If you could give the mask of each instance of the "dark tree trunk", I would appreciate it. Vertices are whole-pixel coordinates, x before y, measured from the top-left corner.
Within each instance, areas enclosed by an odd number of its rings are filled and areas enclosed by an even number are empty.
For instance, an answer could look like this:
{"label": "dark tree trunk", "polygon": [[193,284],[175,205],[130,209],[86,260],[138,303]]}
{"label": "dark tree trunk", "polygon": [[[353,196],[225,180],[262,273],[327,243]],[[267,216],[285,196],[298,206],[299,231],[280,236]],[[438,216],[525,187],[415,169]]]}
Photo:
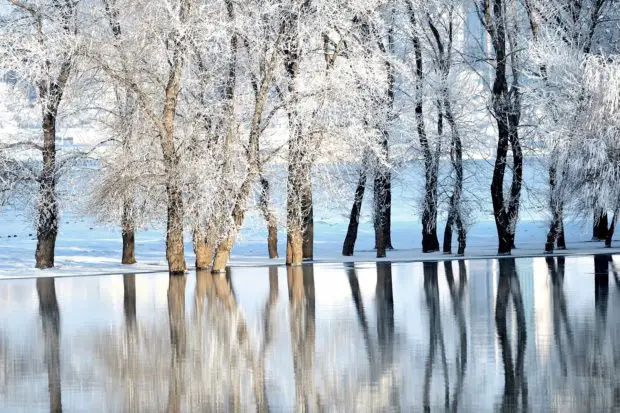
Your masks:
{"label": "dark tree trunk", "polygon": [[387,172],[386,177],[387,182],[385,190],[386,192],[385,196],[385,200],[386,204],[384,208],[385,215],[384,219],[385,239],[386,250],[393,250],[394,248],[391,239],[391,204],[392,200],[391,193],[391,173]]}
{"label": "dark tree trunk", "polygon": [[607,237],[607,231],[609,223],[608,222],[608,217],[607,213],[602,210],[596,210],[594,215],[593,228],[593,240],[605,240]]}
{"label": "dark tree trunk", "polygon": [[269,190],[269,183],[267,179],[261,176],[260,180],[261,182],[261,190],[259,204],[264,218],[267,223],[268,231],[267,246],[268,244],[268,251],[270,259],[274,259],[278,257],[277,242],[278,242],[277,227],[277,220],[275,215],[269,206],[270,201]]}
{"label": "dark tree trunk", "polygon": [[[58,231],[59,219],[58,205],[56,197],[56,185],[57,173],[55,140],[56,136],[56,122],[59,108],[72,68],[72,55],[68,52],[62,53],[60,70],[55,78],[49,73],[51,82],[41,82],[38,87],[39,97],[42,103],[42,128],[43,134],[42,171],[39,177],[39,197],[37,227],[37,243],[35,255],[35,267],[41,269],[54,267],[55,244]],[[63,30],[69,35],[75,35],[74,19],[76,11],[75,3],[67,3],[66,7],[63,7]]]}
{"label": "dark tree trunk", "polygon": [[131,215],[130,207],[126,202],[123,208],[123,213],[121,225],[122,229],[122,239],[123,243],[122,258],[122,264],[136,264],[135,253],[135,231]]}
{"label": "dark tree trunk", "polygon": [[40,188],[39,203],[38,207],[39,213],[37,224],[37,244],[35,256],[36,260],[36,268],[42,269],[54,267],[55,245],[58,229],[58,206],[56,196],[56,149],[55,145],[56,131],[56,120],[57,108],[49,108],[45,107],[43,115],[43,167],[39,181]]}
{"label": "dark tree trunk", "polygon": [[385,201],[386,194],[384,190],[385,181],[386,181],[385,177],[381,175],[376,175],[374,182],[374,200],[375,204],[374,219],[375,241],[376,253],[377,258],[382,258],[386,256],[385,221],[385,214],[383,208]]}
{"label": "dark tree trunk", "polygon": [[[386,218],[386,210],[388,193],[390,184],[388,177],[388,173],[383,165],[376,165],[375,169],[374,186],[374,219],[375,241],[376,254],[377,258],[382,258],[386,256],[387,243],[386,234],[387,221]],[[384,134],[384,139],[382,142],[382,148],[387,158],[387,134]]]}
{"label": "dark tree trunk", "polygon": [[[386,167],[383,173],[382,192],[383,190],[382,199],[383,203],[381,207],[382,215],[383,241],[385,249],[392,250],[393,246],[391,240],[391,173]],[[389,132],[388,128],[391,124],[395,97],[395,75],[393,66],[390,60],[386,59],[385,63],[387,76],[387,90],[386,97],[388,108],[387,121],[383,131],[383,147],[385,162],[389,162]],[[383,44],[380,40],[379,42],[380,50],[390,54],[394,53],[394,25],[393,23],[388,27],[387,40],[387,51]],[[394,19],[395,9],[391,8],[392,20]]]}
{"label": "dark tree trunk", "polygon": [[[442,249],[444,254],[452,254],[452,240],[453,230],[452,226],[454,225],[454,214],[451,209],[449,213],[444,230],[443,243]],[[451,206],[453,202],[453,196],[451,196],[450,202]]]}
{"label": "dark tree trunk", "polygon": [[[439,251],[439,243],[437,235],[437,183],[438,163],[431,150],[428,140],[424,121],[423,100],[423,91],[424,79],[422,46],[418,36],[414,34],[412,41],[415,55],[416,71],[415,115],[416,119],[418,137],[424,154],[425,180],[425,191],[422,217],[421,221],[422,225],[422,252],[426,253]],[[414,9],[409,5],[409,15],[411,24],[413,29],[417,30],[418,24]]]}
{"label": "dark tree trunk", "polygon": [[[388,224],[389,219],[388,215],[391,211],[388,207],[391,196],[391,175],[385,166],[380,161],[375,165],[374,188],[374,219],[375,241],[375,246],[377,253],[377,258],[381,258],[386,256],[386,251],[389,247],[388,242],[390,240]],[[384,131],[381,143],[382,155],[379,157],[387,162],[388,156],[388,132]]]}
{"label": "dark tree trunk", "polygon": [[303,260],[313,260],[313,254],[314,231],[313,210],[313,201],[312,192],[311,173],[308,169],[308,175],[306,178],[306,185],[304,186],[301,200],[302,204],[303,218],[303,242],[302,246],[303,254]]}
{"label": "dark tree trunk", "polygon": [[612,240],[615,230],[615,226],[617,221],[618,211],[617,209],[614,213],[611,223],[611,224],[607,232],[605,240],[605,247],[607,248],[611,248]]}
{"label": "dark tree trunk", "polygon": [[565,250],[566,249],[566,245],[564,229],[563,220],[562,215],[560,215],[560,224],[558,236],[557,241],[557,248],[561,250]]}
{"label": "dark tree trunk", "polygon": [[554,250],[554,246],[557,240],[557,249],[565,249],[566,247],[564,235],[563,220],[563,206],[560,200],[556,199],[555,191],[557,182],[556,179],[556,167],[552,164],[549,168],[550,201],[550,208],[553,214],[553,216],[547,236],[547,241],[545,245],[545,253],[552,253]]}
{"label": "dark tree trunk", "polygon": [[451,161],[455,174],[455,179],[452,194],[450,198],[449,214],[444,233],[443,250],[444,253],[451,253],[452,233],[454,224],[458,235],[458,255],[463,255],[466,247],[466,232],[462,218],[460,205],[463,187],[462,143],[452,111],[447,89],[444,89],[444,105],[446,112],[446,117],[451,128],[452,133],[451,152]]}
{"label": "dark tree trunk", "polygon": [[464,224],[461,219],[460,212],[458,212],[456,221],[458,234],[458,244],[457,255],[459,256],[463,256],[465,252],[466,246],[466,232]]}
{"label": "dark tree trunk", "polygon": [[48,387],[51,413],[62,413],[61,385],[60,362],[60,320],[59,309],[55,289],[55,282],[54,278],[39,278],[36,282],[37,293],[39,300],[39,311],[42,323],[43,336],[45,348],[45,363],[47,367],[48,375]]}
{"label": "dark tree trunk", "polygon": [[366,185],[367,173],[365,161],[361,168],[358,183],[355,193],[353,205],[351,210],[349,223],[346,236],[343,245],[342,254],[345,256],[352,256],[354,252],[354,248],[357,236],[360,217],[361,208]]}
{"label": "dark tree trunk", "polygon": [[[491,193],[495,220],[498,236],[498,255],[509,255],[514,247],[514,241],[516,222],[518,217],[522,175],[522,153],[518,133],[518,128],[520,117],[520,96],[519,87],[515,80],[509,91],[507,77],[506,26],[503,0],[495,0],[492,7],[493,15],[487,22],[487,30],[491,36],[495,52],[496,69],[492,92],[493,110],[498,126],[498,141],[491,188]],[[508,200],[504,196],[504,181],[508,150],[511,149],[513,161],[512,181]]]}
{"label": "dark tree trunk", "polygon": [[555,242],[557,235],[557,223],[555,217],[554,217],[553,221],[550,225],[550,228],[547,235],[547,240],[545,244],[545,253],[552,253],[554,252],[554,248]]}

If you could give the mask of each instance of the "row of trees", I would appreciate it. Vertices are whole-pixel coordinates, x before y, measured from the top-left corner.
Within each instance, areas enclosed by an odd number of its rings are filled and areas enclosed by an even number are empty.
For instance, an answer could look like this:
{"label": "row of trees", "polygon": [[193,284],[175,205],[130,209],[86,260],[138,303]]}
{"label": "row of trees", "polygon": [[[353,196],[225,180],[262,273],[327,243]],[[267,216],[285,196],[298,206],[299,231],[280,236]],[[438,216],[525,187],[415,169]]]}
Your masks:
{"label": "row of trees", "polygon": [[[391,247],[391,179],[415,159],[423,163],[423,186],[420,204],[423,252],[439,251],[438,215],[446,213],[442,251],[451,254],[453,232],[457,233],[458,254],[464,254],[469,223],[466,175],[477,176],[463,161],[478,155],[491,139],[497,141],[490,193],[498,237],[498,254],[509,254],[514,245],[521,200],[524,158],[530,151],[543,160],[548,173],[548,210],[551,217],[546,250],[565,246],[562,222],[571,209],[594,216],[596,237],[611,241],[620,205],[618,175],[620,62],[616,59],[620,37],[614,0],[543,1],[539,0],[367,0],[361,1],[289,0],[248,3],[229,0],[164,0],[146,3],[135,0],[11,0],[0,11],[0,66],[24,97],[34,87],[43,139],[6,134],[0,147],[0,182],[4,201],[11,192],[36,194],[37,268],[52,268],[59,220],[60,188],[78,157],[86,155],[99,162],[88,210],[101,219],[121,226],[123,242],[122,263],[135,263],[135,231],[141,224],[166,220],[166,257],[172,274],[185,271],[184,233],[191,233],[197,268],[223,271],[249,208],[258,208],[267,222],[269,255],[277,257],[277,222],[286,222],[286,264],[296,265],[313,257],[313,184],[330,187],[343,177],[333,171],[355,169],[358,177],[342,254],[353,255],[365,189],[372,182],[373,216],[377,257],[384,257]],[[56,145],[58,125],[95,124],[101,132],[82,153],[59,151]],[[286,175],[285,201],[281,208],[272,195],[280,175]]]}

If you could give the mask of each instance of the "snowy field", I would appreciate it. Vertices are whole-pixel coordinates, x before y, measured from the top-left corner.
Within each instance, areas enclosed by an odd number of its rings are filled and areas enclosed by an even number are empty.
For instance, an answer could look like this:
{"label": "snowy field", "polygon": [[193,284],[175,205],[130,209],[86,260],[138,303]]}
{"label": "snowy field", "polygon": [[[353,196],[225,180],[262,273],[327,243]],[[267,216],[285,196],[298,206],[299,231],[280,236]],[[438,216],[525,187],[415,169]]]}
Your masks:
{"label": "snowy field", "polygon": [[[121,243],[120,229],[98,224],[89,218],[64,212],[56,247],[56,269],[42,271],[34,269],[35,232],[28,219],[14,209],[6,209],[0,213],[0,277],[65,276],[88,274],[151,272],[168,271],[165,259],[165,235],[161,228],[143,229],[136,234],[136,266],[120,265]],[[342,191],[343,200],[329,201],[335,194],[316,185],[315,193],[315,262],[375,261],[374,234],[369,207],[371,199],[365,198],[354,257],[342,257],[341,250],[348,223],[348,211],[351,200],[346,198],[346,194],[353,194],[353,187]],[[386,261],[402,261],[439,260],[456,257],[439,253],[421,254],[421,228],[416,207],[416,193],[409,188],[421,188],[420,174],[413,166],[407,173],[396,176],[394,182],[392,225],[392,239],[395,250],[388,252]],[[533,188],[541,184],[534,163],[530,161],[525,173],[529,190],[523,194],[521,218],[517,228],[515,256],[535,256],[542,255],[548,224],[544,212],[540,207]],[[266,226],[258,213],[253,209],[248,215],[244,227],[234,248],[230,266],[249,266],[283,264],[285,259],[269,260],[266,243]],[[468,234],[467,259],[496,257],[497,239],[495,225],[489,207],[472,205],[472,224]],[[591,222],[567,219],[565,225],[568,250],[556,252],[563,255],[606,253],[620,253],[620,248],[605,249],[602,242],[591,242]],[[186,234],[185,253],[190,269],[194,262],[190,235]],[[486,184],[472,184],[471,198],[488,191]],[[279,231],[279,254],[284,257],[286,235],[284,231]],[[440,243],[443,236],[444,221],[440,219],[438,232]]]}

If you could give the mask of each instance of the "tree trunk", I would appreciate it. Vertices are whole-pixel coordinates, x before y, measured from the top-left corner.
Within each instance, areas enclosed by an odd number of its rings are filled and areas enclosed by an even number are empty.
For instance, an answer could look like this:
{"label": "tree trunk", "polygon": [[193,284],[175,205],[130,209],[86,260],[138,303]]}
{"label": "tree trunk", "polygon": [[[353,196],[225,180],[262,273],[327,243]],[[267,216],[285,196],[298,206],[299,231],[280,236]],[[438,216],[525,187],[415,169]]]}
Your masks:
{"label": "tree trunk", "polygon": [[563,220],[563,215],[562,210],[560,214],[560,219],[559,221],[560,223],[558,236],[557,241],[557,248],[561,250],[565,250],[566,249],[566,245],[564,229]]}
{"label": "tree trunk", "polygon": [[[176,40],[168,44],[171,54],[169,62],[170,66],[165,90],[164,103],[162,113],[162,129],[159,134],[165,172],[167,200],[167,229],[166,252],[170,274],[182,273],[187,269],[184,255],[183,228],[183,220],[184,216],[182,192],[179,173],[180,161],[174,141],[174,129],[177,105],[181,84],[181,78],[184,65],[184,53],[183,46],[180,41]],[[189,18],[190,0],[182,0],[179,9],[179,18],[182,24]],[[175,37],[181,37],[181,33],[174,33]]]}
{"label": "tree trunk", "polygon": [[366,163],[363,161],[361,168],[358,183],[355,193],[353,205],[351,210],[349,223],[346,236],[343,245],[342,254],[345,256],[352,256],[354,252],[354,248],[357,236],[362,203],[366,185],[367,174]]}
{"label": "tree trunk", "polygon": [[193,236],[193,243],[194,251],[196,258],[195,266],[197,270],[203,270],[208,269],[211,267],[213,260],[213,247],[209,243],[205,234],[200,231],[201,230],[195,229]]}
{"label": "tree trunk", "polygon": [[[444,254],[452,254],[452,240],[453,230],[452,226],[454,225],[454,214],[451,207],[450,207],[450,211],[448,215],[444,231],[443,242],[442,250]],[[452,205],[453,201],[453,194],[450,199],[450,205]]]}
{"label": "tree trunk", "polygon": [[[313,203],[311,179],[309,175],[306,180],[307,181],[302,193],[302,200],[301,198],[303,215],[304,220],[303,225],[303,260],[313,260],[313,254],[314,231],[313,212]],[[307,174],[311,174],[309,170]]]}
{"label": "tree trunk", "polygon": [[545,253],[553,253],[557,235],[557,222],[555,217],[554,217],[547,235],[547,240],[545,244]]}
{"label": "tree trunk", "polygon": [[230,238],[218,244],[213,262],[212,273],[224,273],[226,269],[226,266],[230,258],[231,249],[234,242],[234,238]]}
{"label": "tree trunk", "polygon": [[277,228],[277,220],[275,214],[269,209],[269,184],[268,180],[261,176],[260,180],[261,184],[261,189],[259,203],[263,217],[267,223],[268,233],[267,243],[268,247],[268,251],[270,259],[278,258],[277,241],[278,243]]}
{"label": "tree trunk", "polygon": [[278,251],[277,246],[278,240],[277,229],[277,225],[274,223],[270,223],[268,226],[268,251],[270,259],[274,259],[278,258]]}
{"label": "tree trunk", "polygon": [[605,240],[605,247],[607,248],[611,248],[612,240],[614,233],[617,220],[618,212],[618,208],[614,213],[609,229],[607,232]]}
{"label": "tree trunk", "polygon": [[458,235],[458,250],[457,255],[463,255],[466,244],[466,233],[462,219],[460,206],[463,187],[462,143],[452,111],[447,89],[443,88],[445,115],[451,128],[452,135],[450,156],[452,165],[455,172],[455,180],[453,190],[450,199],[449,214],[444,233],[443,248],[443,252],[448,254],[452,252],[452,239],[453,225],[455,225]]}
{"label": "tree trunk", "polygon": [[608,222],[608,216],[606,212],[600,209],[595,211],[593,225],[593,240],[605,240],[607,237],[607,231],[609,223]]}
{"label": "tree trunk", "polygon": [[172,274],[184,273],[186,269],[186,264],[184,254],[183,227],[183,214],[182,197],[180,192],[175,185],[169,183],[167,187],[168,199],[167,229],[166,252],[166,257],[168,262],[169,272]]}
{"label": "tree trunk", "polygon": [[[375,240],[376,254],[377,258],[384,258],[386,255],[386,222],[385,209],[387,193],[386,189],[387,183],[387,179],[383,172],[380,170],[375,172],[374,187],[374,220]],[[377,166],[378,169],[381,169],[381,166]]]}
{"label": "tree trunk", "polygon": [[391,193],[391,173],[387,171],[386,175],[385,196],[384,216],[385,244],[387,250],[393,250],[394,248],[391,239],[391,204],[392,200]]}
{"label": "tree trunk", "polygon": [[[284,45],[284,65],[286,70],[290,103],[288,109],[288,117],[290,138],[289,139],[287,190],[287,246],[286,265],[298,265],[302,263],[304,256],[304,240],[306,240],[306,248],[310,248],[312,232],[305,234],[305,225],[311,204],[311,196],[307,197],[311,190],[310,169],[306,145],[309,143],[303,141],[302,123],[296,107],[299,100],[297,85],[297,76],[299,67],[300,51],[299,39],[296,26],[299,16],[295,14],[288,23],[286,38]],[[310,205],[305,205],[304,201],[310,201]]]}
{"label": "tree trunk", "polygon": [[130,207],[126,201],[123,206],[123,212],[121,225],[122,229],[122,239],[123,243],[122,258],[122,264],[136,264],[135,251],[135,231],[131,214]]}
{"label": "tree trunk", "polygon": [[[506,71],[507,67],[505,12],[502,0],[495,0],[493,4],[493,16],[487,16],[486,27],[491,36],[495,52],[495,77],[492,90],[493,111],[498,127],[498,141],[491,188],[491,193],[495,220],[498,236],[498,255],[509,255],[514,245],[516,222],[518,217],[520,194],[522,179],[522,153],[518,133],[518,128],[520,117],[520,97],[516,77],[512,86],[509,91]],[[512,151],[513,163],[513,173],[509,199],[504,198],[504,179],[509,146]],[[513,66],[513,75],[516,70]]]}
{"label": "tree trunk", "polygon": [[[437,180],[438,164],[432,152],[429,144],[424,121],[423,102],[423,93],[424,77],[422,48],[420,40],[418,36],[414,35],[412,41],[415,55],[416,69],[415,104],[415,115],[419,140],[424,154],[425,180],[425,188],[423,209],[421,223],[422,221],[422,252],[427,253],[434,252],[439,250],[439,242],[437,236],[436,224],[437,214]],[[418,25],[413,8],[409,6],[409,15],[412,27],[416,30]]]}
{"label": "tree trunk", "polygon": [[458,234],[458,244],[457,255],[459,256],[463,256],[465,251],[466,245],[466,231],[463,223],[461,217],[460,212],[461,211],[457,212],[457,217],[456,221]]}
{"label": "tree trunk", "polygon": [[58,206],[56,196],[56,149],[55,145],[56,131],[56,117],[57,109],[52,109],[45,107],[44,109],[42,126],[43,130],[43,167],[39,181],[40,185],[39,203],[38,207],[39,213],[37,224],[37,244],[35,256],[36,260],[36,268],[43,269],[54,267],[55,245],[58,229]]}
{"label": "tree trunk", "polygon": [[303,235],[301,230],[291,230],[289,229],[287,233],[287,248],[286,265],[301,265],[303,258]]}

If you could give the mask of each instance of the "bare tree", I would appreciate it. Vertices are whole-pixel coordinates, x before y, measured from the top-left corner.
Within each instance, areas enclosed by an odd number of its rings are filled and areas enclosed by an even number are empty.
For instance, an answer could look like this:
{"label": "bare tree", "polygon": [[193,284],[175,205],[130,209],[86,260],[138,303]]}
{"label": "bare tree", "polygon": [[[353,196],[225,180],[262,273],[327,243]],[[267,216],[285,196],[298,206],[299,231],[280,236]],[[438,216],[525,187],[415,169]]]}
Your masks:
{"label": "bare tree", "polygon": [[[519,127],[521,115],[520,66],[518,58],[516,25],[514,12],[508,12],[510,8],[505,0],[484,0],[477,4],[479,16],[490,38],[494,51],[495,75],[492,90],[492,105],[491,112],[497,123],[498,140],[491,187],[491,195],[495,220],[498,236],[498,254],[503,255],[510,254],[515,242],[515,231],[518,218],[523,174],[523,156],[519,134]],[[512,157],[512,178],[507,198],[504,192],[505,174],[508,163],[508,153],[510,149]]]}
{"label": "bare tree", "polygon": [[[77,14],[78,3],[69,1],[52,1],[40,3],[30,3],[17,0],[10,0],[15,12],[15,17],[6,29],[16,35],[10,42],[6,42],[5,65],[17,69],[17,75],[27,83],[36,86],[37,95],[41,108],[42,145],[33,146],[42,153],[42,168],[36,179],[39,186],[39,198],[37,203],[38,215],[36,222],[37,234],[36,267],[42,269],[54,267],[55,244],[59,226],[59,208],[56,190],[60,166],[57,161],[56,145],[57,131],[57,120],[64,93],[75,65],[78,27]],[[26,32],[19,35],[14,31],[27,27]],[[26,21],[28,26],[23,26],[22,21]],[[16,25],[11,29],[10,24]]]}

